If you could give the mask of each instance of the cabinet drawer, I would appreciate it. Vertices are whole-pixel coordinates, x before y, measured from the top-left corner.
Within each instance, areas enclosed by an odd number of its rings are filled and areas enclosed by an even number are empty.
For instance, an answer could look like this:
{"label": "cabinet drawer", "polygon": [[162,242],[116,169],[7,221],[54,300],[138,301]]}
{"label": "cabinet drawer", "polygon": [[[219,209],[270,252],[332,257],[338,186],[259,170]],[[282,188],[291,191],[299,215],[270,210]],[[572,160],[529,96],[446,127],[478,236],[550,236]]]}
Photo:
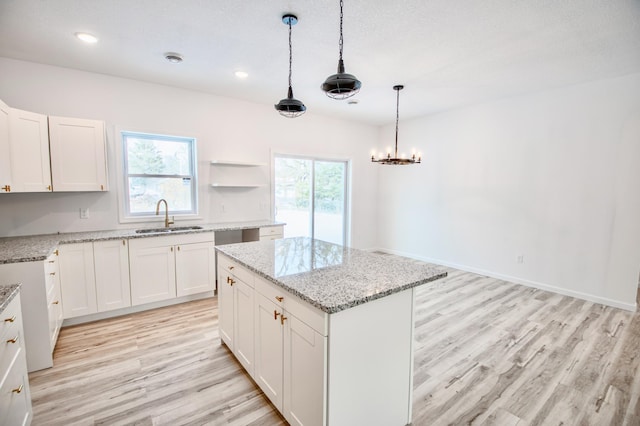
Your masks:
{"label": "cabinet drawer", "polygon": [[279,306],[289,313],[315,330],[322,335],[327,337],[327,329],[326,314],[320,310],[312,306],[298,297],[260,277],[255,276],[255,289],[264,296],[275,304]]}
{"label": "cabinet drawer", "polygon": [[13,365],[4,378],[4,381],[0,381],[0,425],[24,425],[30,415],[30,408],[27,376],[26,375],[26,366],[22,358],[17,358]]}
{"label": "cabinet drawer", "polygon": [[221,278],[225,281],[227,276],[243,281],[246,284],[253,288],[254,286],[254,275],[249,271],[245,267],[241,266],[231,259],[225,256],[218,254],[218,268],[221,273]]}
{"label": "cabinet drawer", "polygon": [[5,339],[9,335],[16,332],[19,328],[19,323],[21,319],[19,300],[16,298],[14,298],[0,315],[0,338]]}
{"label": "cabinet drawer", "polygon": [[21,354],[22,335],[18,326],[15,331],[4,336],[0,342],[0,381],[2,381],[14,362],[18,356],[25,356]]}
{"label": "cabinet drawer", "polygon": [[44,263],[46,290],[47,294],[50,294],[53,289],[55,285],[55,281],[58,277],[59,271],[57,255],[54,253],[47,258]]}
{"label": "cabinet drawer", "polygon": [[266,227],[260,228],[259,233],[260,237],[276,235],[280,235],[280,237],[283,233],[283,226],[274,226],[270,227]]}

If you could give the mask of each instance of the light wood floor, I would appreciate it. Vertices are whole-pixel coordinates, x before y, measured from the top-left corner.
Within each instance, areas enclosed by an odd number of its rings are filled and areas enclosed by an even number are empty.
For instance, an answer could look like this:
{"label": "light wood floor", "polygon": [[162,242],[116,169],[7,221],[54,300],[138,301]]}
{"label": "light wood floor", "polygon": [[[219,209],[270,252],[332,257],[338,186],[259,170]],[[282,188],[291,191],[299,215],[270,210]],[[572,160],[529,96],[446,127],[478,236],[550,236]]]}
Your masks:
{"label": "light wood floor", "polygon": [[[448,278],[421,287],[417,294],[416,311],[413,425],[640,425],[640,315],[452,269]],[[30,375],[35,425],[279,425],[285,423],[224,346],[220,346],[217,325],[217,302],[216,298],[63,329],[55,353],[55,367]]]}

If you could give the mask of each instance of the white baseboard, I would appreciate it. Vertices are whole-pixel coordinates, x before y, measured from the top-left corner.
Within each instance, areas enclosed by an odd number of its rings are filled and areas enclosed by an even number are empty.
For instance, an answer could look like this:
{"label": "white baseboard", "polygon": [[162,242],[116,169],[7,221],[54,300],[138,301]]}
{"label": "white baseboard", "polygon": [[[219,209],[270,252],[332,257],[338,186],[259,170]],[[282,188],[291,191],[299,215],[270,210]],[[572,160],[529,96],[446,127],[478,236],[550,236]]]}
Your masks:
{"label": "white baseboard", "polygon": [[367,251],[378,251],[423,261],[429,263],[436,264],[483,275],[538,289],[597,303],[634,312],[638,309],[636,303],[631,304],[617,300],[598,296],[592,294],[571,290],[556,286],[535,281],[499,273],[469,266],[449,262],[439,259],[430,258],[419,256],[409,253],[383,248],[367,249]]}

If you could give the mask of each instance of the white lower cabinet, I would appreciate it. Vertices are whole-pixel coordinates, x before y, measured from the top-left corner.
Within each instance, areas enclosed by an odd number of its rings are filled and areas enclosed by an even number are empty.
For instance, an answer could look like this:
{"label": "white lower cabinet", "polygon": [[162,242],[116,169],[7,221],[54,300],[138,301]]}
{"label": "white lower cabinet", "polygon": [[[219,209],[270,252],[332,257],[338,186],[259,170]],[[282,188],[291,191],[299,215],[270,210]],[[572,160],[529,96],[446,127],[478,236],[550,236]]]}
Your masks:
{"label": "white lower cabinet", "polygon": [[274,240],[283,238],[283,232],[284,234],[283,226],[273,226],[271,227],[263,227],[259,229],[259,240],[261,241],[270,240]]}
{"label": "white lower cabinet", "polygon": [[131,306],[131,301],[129,271],[128,245],[126,239],[118,240],[97,241],[93,242],[93,253],[95,272],[95,279],[97,306],[98,312],[104,312],[116,309],[125,308]]}
{"label": "white lower cabinet", "polygon": [[93,246],[93,242],[85,242],[87,243],[67,244],[61,245],[59,249],[59,259],[60,279],[62,290],[64,319],[69,318],[97,313],[97,304],[94,265]]}
{"label": "white lower cabinet", "polygon": [[30,425],[32,418],[32,408],[25,354],[25,349],[20,300],[19,293],[0,313],[0,355],[0,425],[13,426],[19,426]]}
{"label": "white lower cabinet", "polygon": [[[255,275],[225,256],[218,254],[218,263],[220,336],[269,399],[290,424],[310,426],[326,424],[326,352],[327,344],[325,314]],[[245,282],[253,282],[253,288],[249,287]]]}
{"label": "white lower cabinet", "polygon": [[215,258],[213,250],[214,238],[212,232],[183,235],[174,235],[133,239],[129,241],[129,256],[132,306],[165,300],[185,295],[213,291],[215,287]]}

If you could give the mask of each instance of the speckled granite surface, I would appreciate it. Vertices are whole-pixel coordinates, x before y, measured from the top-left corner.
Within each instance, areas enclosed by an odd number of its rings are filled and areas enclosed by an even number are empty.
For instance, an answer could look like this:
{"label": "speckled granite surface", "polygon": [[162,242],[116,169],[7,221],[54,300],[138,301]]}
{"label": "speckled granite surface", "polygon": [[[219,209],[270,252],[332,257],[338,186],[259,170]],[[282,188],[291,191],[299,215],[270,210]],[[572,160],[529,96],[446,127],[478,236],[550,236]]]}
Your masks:
{"label": "speckled granite surface", "polygon": [[13,284],[9,285],[0,285],[0,314],[2,314],[5,309],[18,293],[19,292],[20,284]]}
{"label": "speckled granite surface", "polygon": [[334,313],[413,287],[447,276],[444,270],[436,266],[392,255],[379,254],[346,247],[308,238],[289,238],[278,240],[216,246],[217,251],[230,257],[254,272],[306,301],[327,313]]}
{"label": "speckled granite surface", "polygon": [[[178,231],[167,233],[136,233],[134,229],[52,234],[0,238],[0,264],[45,260],[59,244],[74,243],[118,239],[126,238],[127,239],[153,237],[168,235],[175,235],[183,233],[195,233],[238,230],[285,225],[285,223],[269,221],[253,221],[249,222],[242,222],[200,225],[203,229]],[[158,228],[157,226],[145,226],[153,229]],[[138,229],[146,228],[142,226]]]}

